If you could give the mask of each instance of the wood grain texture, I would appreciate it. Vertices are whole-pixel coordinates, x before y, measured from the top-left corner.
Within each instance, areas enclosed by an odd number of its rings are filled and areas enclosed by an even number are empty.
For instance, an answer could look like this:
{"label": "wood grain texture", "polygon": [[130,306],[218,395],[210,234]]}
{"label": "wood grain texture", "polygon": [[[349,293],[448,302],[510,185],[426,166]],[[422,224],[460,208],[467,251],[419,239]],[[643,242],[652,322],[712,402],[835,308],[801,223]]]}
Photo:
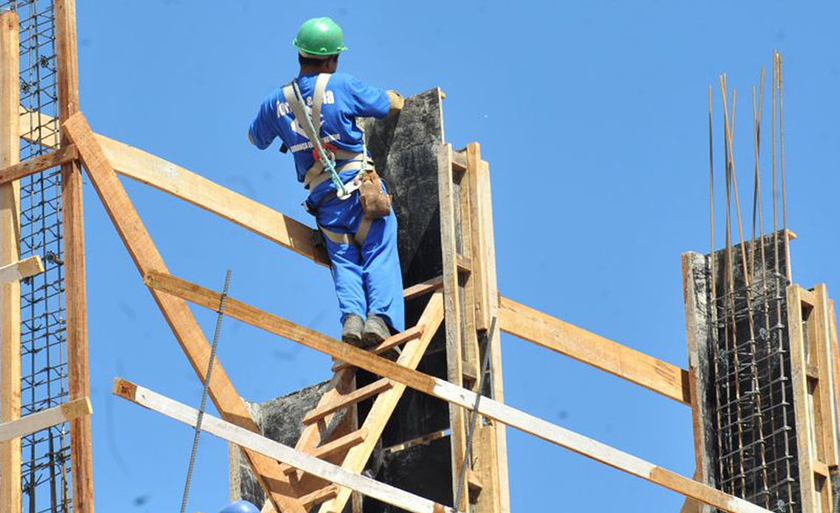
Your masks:
{"label": "wood grain texture", "polygon": [[[453,182],[452,153],[451,145],[445,144],[441,146],[438,164],[438,181],[440,206],[441,246],[443,261],[443,274],[447,368],[447,380],[459,386],[463,386],[464,370],[464,361],[463,340],[465,327],[462,323],[464,313],[462,308],[458,266],[458,255],[456,209],[460,210],[460,202],[456,200],[455,186]],[[450,423],[451,463],[453,482],[453,497],[457,493],[458,479],[466,457],[466,420],[463,410],[450,404],[449,413]],[[468,494],[465,486],[460,504],[468,504]]]}
{"label": "wood grain texture", "polygon": [[805,341],[803,326],[801,291],[800,286],[792,285],[787,288],[788,306],[788,326],[791,360],[791,377],[793,392],[793,400],[795,415],[797,420],[796,429],[796,437],[800,482],[800,490],[802,505],[802,511],[818,513],[822,511],[816,507],[818,499],[814,479],[814,468],[812,460],[813,448],[813,441],[811,425],[811,417],[808,406],[809,398]]}
{"label": "wood grain texture", "polygon": [[[294,466],[323,479],[340,485],[346,489],[354,490],[407,511],[418,513],[456,513],[452,509],[388,485],[354,473],[296,450],[208,414],[204,414],[202,430],[272,459]],[[194,427],[197,423],[198,411],[190,407],[123,380],[116,380],[113,394],[142,406]]]}
{"label": "wood grain texture", "polygon": [[40,273],[44,271],[44,268],[40,256],[36,255],[7,265],[0,266],[0,285],[6,284],[24,279]]}
{"label": "wood grain texture", "polygon": [[[117,173],[160,190],[228,220],[324,266],[329,266],[330,262],[324,249],[315,245],[318,233],[307,225],[272,209],[241,194],[226,188],[187,169],[152,154],[97,133],[96,138]],[[52,118],[42,113],[29,113],[24,109],[23,123],[20,128],[20,134],[25,140],[32,131],[30,118],[40,119],[42,123],[49,123]],[[55,138],[40,141],[48,147],[53,147],[59,141]]]}
{"label": "wood grain texture", "polygon": [[60,149],[55,150],[43,155],[29,159],[23,162],[0,169],[0,185],[15,181],[32,174],[71,162],[77,159],[78,155],[75,146],[71,145]]}
{"label": "wood grain texture", "polygon": [[37,412],[7,423],[0,424],[0,441],[6,441],[28,435],[47,428],[91,414],[92,408],[89,398],[80,398],[55,407]]}
{"label": "wood grain texture", "polygon": [[501,330],[567,356],[649,389],[671,399],[690,405],[691,396],[689,386],[688,371],[620,344],[506,298],[501,298],[500,318]]}
{"label": "wood grain texture", "polygon": [[[708,327],[710,284],[708,259],[701,254],[688,252],[681,255],[685,315],[686,319],[687,348],[689,363],[689,386],[691,400],[695,458],[695,480],[715,486],[713,467],[715,462],[711,456],[714,452],[712,424],[704,421],[711,414],[710,407],[705,400],[707,383],[710,383],[708,358],[709,350],[708,346],[710,335]],[[699,505],[694,501],[687,499],[683,507],[684,512],[713,513],[707,505]]]}
{"label": "wood grain texture", "polygon": [[[167,272],[167,267],[96,138],[82,114],[76,114],[63,125],[65,132],[76,146],[94,187],[141,275],[154,271]],[[153,296],[195,372],[204,381],[210,354],[210,346],[188,306],[183,300],[151,290]],[[259,454],[246,452],[246,456],[258,480],[275,507],[284,512],[306,513],[277,462]],[[237,392],[221,364],[217,360],[209,386],[209,394],[223,418],[252,431],[258,431],[258,427],[251,417],[246,405]]]}
{"label": "wood grain texture", "polygon": [[[18,106],[19,102],[19,19],[15,12],[5,12],[0,15],[0,167],[6,168],[19,162],[20,150]],[[20,283],[13,281],[0,286],[0,423],[18,420],[21,411]],[[20,257],[20,223],[20,193],[18,181],[0,186],[0,265],[16,264]],[[21,509],[21,444],[18,438],[0,443],[0,513],[19,513]]]}
{"label": "wood grain texture", "polygon": [[[74,159],[61,165],[63,236],[63,251],[65,287],[65,327],[66,331],[69,399],[88,397],[90,393],[89,349],[88,342],[85,244],[82,169]],[[76,17],[76,0],[55,0],[55,12],[59,122],[63,123],[79,111],[79,88]],[[70,443],[73,473],[73,510],[78,513],[94,513],[94,495],[91,420],[90,416],[82,416],[70,422]],[[64,134],[59,142],[62,149],[71,145]]]}
{"label": "wood grain texture", "polygon": [[[501,340],[501,330],[499,324],[499,297],[496,257],[491,177],[489,163],[481,159],[476,174],[476,194],[478,201],[479,226],[485,271],[485,286],[487,290],[489,319],[497,318],[497,329],[489,341],[491,354],[491,366],[490,373],[492,398],[500,402],[504,402],[504,388]],[[493,455],[496,459],[494,464],[498,475],[490,480],[489,486],[498,486],[497,494],[499,510],[503,513],[510,513],[510,500],[509,477],[506,432],[507,427],[501,423],[496,423],[492,432],[496,447]],[[492,487],[489,492],[494,493]]]}
{"label": "wood grain texture", "polygon": [[[489,398],[480,400],[477,412],[482,415],[630,474],[731,513],[770,513],[768,510],[657,466],[639,458]],[[231,317],[274,334],[351,363],[356,366],[467,410],[474,409],[476,397],[474,392],[351,346],[235,299],[228,296],[226,300],[226,313]],[[215,309],[221,297],[219,293],[170,275],[151,271],[146,277],[147,285],[166,294],[171,294],[206,308]],[[374,433],[371,439],[377,438]]]}
{"label": "wood grain texture", "polygon": [[[363,442],[349,450],[341,465],[343,469],[360,474],[364,469],[406,389],[406,385],[392,382],[390,388],[379,395],[374,402],[362,426],[367,436]],[[416,369],[443,320],[443,299],[440,293],[435,293],[430,299],[418,323],[426,328],[420,337],[407,342],[395,365],[408,370]],[[340,489],[337,496],[320,508],[319,513],[341,513],[351,496],[349,488]]]}

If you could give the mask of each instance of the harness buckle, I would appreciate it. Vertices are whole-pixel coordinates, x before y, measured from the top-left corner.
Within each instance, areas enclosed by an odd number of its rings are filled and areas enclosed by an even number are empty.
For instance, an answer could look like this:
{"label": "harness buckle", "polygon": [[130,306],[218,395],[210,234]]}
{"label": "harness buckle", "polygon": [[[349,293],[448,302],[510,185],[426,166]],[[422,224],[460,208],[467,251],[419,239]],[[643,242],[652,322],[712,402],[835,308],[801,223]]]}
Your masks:
{"label": "harness buckle", "polygon": [[[322,144],[325,154],[326,160],[335,163],[335,151],[337,151],[337,147],[333,145],[328,143],[329,144]],[[314,161],[321,161],[319,151],[317,145],[313,145],[312,153]]]}

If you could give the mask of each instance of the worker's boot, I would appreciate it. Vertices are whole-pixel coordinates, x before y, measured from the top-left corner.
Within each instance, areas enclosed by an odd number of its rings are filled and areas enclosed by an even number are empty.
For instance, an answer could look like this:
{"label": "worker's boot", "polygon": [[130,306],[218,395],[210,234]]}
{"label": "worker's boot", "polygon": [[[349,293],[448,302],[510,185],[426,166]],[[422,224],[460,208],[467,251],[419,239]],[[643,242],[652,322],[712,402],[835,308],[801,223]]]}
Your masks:
{"label": "worker's boot", "polygon": [[355,347],[362,347],[362,336],[365,325],[364,320],[359,316],[354,314],[350,314],[346,316],[343,326],[342,333],[342,341]]}
{"label": "worker's boot", "polygon": [[370,348],[378,345],[390,336],[390,331],[385,322],[381,317],[370,314],[364,326],[363,337],[363,346],[366,348]]}

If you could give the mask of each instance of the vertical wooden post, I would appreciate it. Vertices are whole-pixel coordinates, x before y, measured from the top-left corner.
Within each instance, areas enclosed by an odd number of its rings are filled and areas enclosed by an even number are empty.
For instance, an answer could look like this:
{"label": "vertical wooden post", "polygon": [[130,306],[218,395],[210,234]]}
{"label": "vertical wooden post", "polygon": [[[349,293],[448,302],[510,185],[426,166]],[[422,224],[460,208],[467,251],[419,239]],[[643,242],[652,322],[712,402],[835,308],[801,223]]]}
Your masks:
{"label": "vertical wooden post", "polygon": [[[19,18],[15,12],[0,13],[0,169],[19,162],[20,150],[19,119]],[[0,286],[0,423],[19,419],[21,410],[20,283],[16,281]],[[19,181],[0,187],[0,265],[16,262],[19,258],[19,221],[20,199]],[[19,513],[21,509],[21,443],[20,438],[0,443],[0,513]]]}
{"label": "vertical wooden post", "polygon": [[[476,177],[475,187],[476,203],[478,207],[478,231],[480,238],[480,251],[483,257],[483,285],[487,311],[485,315],[488,330],[493,319],[498,317],[499,303],[499,295],[497,279],[490,168],[488,162],[480,159]],[[506,425],[494,421],[487,425],[493,427],[488,439],[495,444],[495,460],[494,464],[496,475],[492,481],[498,486],[496,493],[501,513],[510,513],[510,499],[506,437]],[[491,354],[491,386],[492,398],[499,402],[504,402],[504,389],[502,368],[501,327],[498,323],[494,335],[489,342]]]}
{"label": "vertical wooden post", "polygon": [[[87,329],[85,252],[81,169],[77,161],[62,166],[62,194],[67,335],[69,394],[71,399],[88,396],[90,387]],[[62,124],[79,110],[79,96],[76,15],[75,0],[55,0],[56,40],[58,63],[59,119]],[[73,474],[73,510],[78,513],[94,513],[93,495],[91,417],[86,416],[71,422],[71,450]],[[60,146],[69,144],[63,133]]]}
{"label": "vertical wooden post", "polygon": [[[463,363],[462,340],[463,334],[460,285],[458,265],[458,252],[456,218],[456,208],[460,209],[460,203],[456,206],[452,166],[452,149],[450,144],[443,144],[440,150],[438,171],[444,291],[447,368],[447,381],[463,387]],[[450,417],[450,440],[452,451],[453,498],[457,493],[459,475],[465,460],[466,451],[465,414],[459,406],[449,405]],[[461,508],[469,508],[468,487],[464,486],[461,499]],[[455,498],[454,503],[460,502]]]}

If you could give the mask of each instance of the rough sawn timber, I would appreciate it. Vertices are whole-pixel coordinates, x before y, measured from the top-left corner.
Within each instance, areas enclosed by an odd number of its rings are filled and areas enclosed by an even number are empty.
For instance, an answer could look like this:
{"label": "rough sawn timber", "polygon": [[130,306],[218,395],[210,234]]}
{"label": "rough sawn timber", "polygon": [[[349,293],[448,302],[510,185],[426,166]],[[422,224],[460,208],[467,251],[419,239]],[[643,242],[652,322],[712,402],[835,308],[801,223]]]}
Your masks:
{"label": "rough sawn timber", "polygon": [[[655,465],[634,456],[491,399],[483,397],[478,406],[478,413],[612,467],[689,497],[731,513],[770,513],[766,509]],[[226,300],[226,312],[230,317],[353,364],[379,376],[393,380],[436,398],[469,410],[475,408],[476,394],[446,381],[403,366],[347,344],[343,344],[325,335],[259,309],[228,296]],[[173,295],[210,309],[216,309],[222,295],[211,290],[167,274],[154,271],[147,273],[145,280],[148,286],[158,291]]]}
{"label": "rough sawn timber", "polygon": [[[139,271],[143,276],[152,271],[167,272],[167,267],[96,138],[82,114],[75,114],[62,126],[68,137],[76,145],[93,184],[103,204]],[[210,346],[188,306],[183,300],[151,290],[153,296],[195,372],[204,381],[210,354]],[[279,463],[262,455],[246,451],[246,456],[263,488],[277,509],[284,512],[305,513],[286,477],[282,472]],[[241,398],[218,360],[208,388],[210,396],[223,418],[252,431],[258,432],[258,428]]]}

